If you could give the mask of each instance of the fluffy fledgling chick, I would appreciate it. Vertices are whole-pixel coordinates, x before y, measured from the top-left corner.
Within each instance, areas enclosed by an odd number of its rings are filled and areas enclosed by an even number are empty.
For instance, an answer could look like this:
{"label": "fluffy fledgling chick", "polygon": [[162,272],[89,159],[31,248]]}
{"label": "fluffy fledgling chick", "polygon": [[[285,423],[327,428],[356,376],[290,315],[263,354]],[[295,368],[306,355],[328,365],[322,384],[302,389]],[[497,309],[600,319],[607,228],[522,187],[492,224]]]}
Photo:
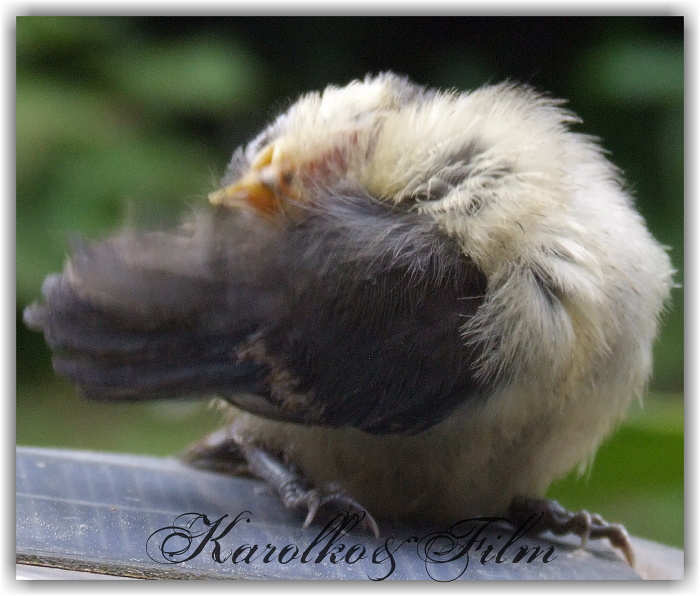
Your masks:
{"label": "fluffy fledgling chick", "polygon": [[[667,254],[648,232],[615,170],[594,140],[569,129],[578,119],[555,100],[513,83],[487,86],[468,93],[436,92],[389,73],[303,96],[233,157],[220,189],[209,196],[215,207],[195,213],[178,230],[167,232],[124,232],[107,241],[78,247],[61,274],[46,278],[43,303],[31,306],[24,317],[30,326],[43,330],[54,353],[54,369],[73,380],[91,398],[137,400],[186,394],[219,395],[229,404],[231,424],[192,448],[187,457],[193,463],[219,469],[246,469],[274,485],[286,505],[308,507],[310,520],[319,506],[329,502],[368,510],[377,517],[419,517],[450,522],[476,515],[504,514],[513,502],[532,510],[553,480],[588,460],[648,382],[658,318],[671,286],[672,270]],[[595,516],[580,533],[625,542],[618,531]],[[581,518],[549,509],[560,530],[580,525]]]}

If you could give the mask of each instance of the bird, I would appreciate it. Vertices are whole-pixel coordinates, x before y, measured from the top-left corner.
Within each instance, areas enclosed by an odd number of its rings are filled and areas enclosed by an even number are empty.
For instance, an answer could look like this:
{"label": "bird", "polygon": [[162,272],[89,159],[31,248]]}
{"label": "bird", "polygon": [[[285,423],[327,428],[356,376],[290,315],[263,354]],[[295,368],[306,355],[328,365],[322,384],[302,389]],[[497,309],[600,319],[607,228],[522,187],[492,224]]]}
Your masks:
{"label": "bird", "polygon": [[312,522],[320,508],[346,508],[362,513],[371,532],[383,518],[453,521],[473,515],[544,513],[550,530],[609,540],[632,562],[633,554],[625,529],[586,512],[570,512],[544,496],[552,481],[591,464],[598,446],[623,419],[630,403],[643,396],[652,368],[652,348],[675,274],[666,250],[650,233],[618,168],[613,165],[597,139],[577,131],[580,119],[559,100],[528,85],[508,81],[465,91],[428,88],[390,71],[304,94],[249,142],[235,150],[219,187],[171,229],[124,229],[103,240],[76,243],[62,271],[46,277],[41,299],[26,308],[23,319],[30,328],[41,331],[53,352],[54,371],[72,381],[88,399],[135,401],[191,396],[214,397],[222,408],[223,427],[189,448],[182,457],[193,466],[262,478],[276,490],[285,506],[306,511],[305,526]]}

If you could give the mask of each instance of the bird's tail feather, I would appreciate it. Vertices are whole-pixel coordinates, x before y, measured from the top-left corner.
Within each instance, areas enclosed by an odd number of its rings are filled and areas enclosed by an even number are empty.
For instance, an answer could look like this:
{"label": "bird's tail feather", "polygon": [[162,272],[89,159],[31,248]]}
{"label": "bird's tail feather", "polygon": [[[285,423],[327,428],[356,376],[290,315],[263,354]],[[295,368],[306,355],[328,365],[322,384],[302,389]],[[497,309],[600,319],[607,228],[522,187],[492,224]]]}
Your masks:
{"label": "bird's tail feather", "polygon": [[138,233],[129,232],[100,243],[79,245],[62,273],[48,276],[42,288],[44,301],[28,306],[23,315],[28,327],[43,332],[54,354],[53,364],[56,371],[76,383],[89,398],[137,400],[185,395],[255,391],[260,375],[256,365],[236,360],[235,347],[251,331],[254,320],[241,304],[241,296],[233,291],[224,274],[216,269],[217,256],[211,240],[202,240],[207,236],[175,233]]}

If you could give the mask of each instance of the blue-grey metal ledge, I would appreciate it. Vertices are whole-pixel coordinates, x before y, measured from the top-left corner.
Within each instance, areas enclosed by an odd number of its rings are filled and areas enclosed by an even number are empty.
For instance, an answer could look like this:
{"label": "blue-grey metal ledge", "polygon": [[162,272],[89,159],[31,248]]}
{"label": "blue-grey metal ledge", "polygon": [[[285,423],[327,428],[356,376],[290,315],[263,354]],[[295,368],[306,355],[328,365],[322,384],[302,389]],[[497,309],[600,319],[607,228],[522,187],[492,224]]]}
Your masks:
{"label": "blue-grey metal ledge", "polygon": [[301,515],[283,509],[277,498],[256,480],[196,470],[180,463],[177,459],[24,447],[16,448],[16,556],[19,578],[70,578],[119,577],[169,579],[376,580],[594,580],[680,579],[683,575],[683,551],[636,538],[637,569],[632,570],[606,542],[593,541],[585,550],[576,547],[577,539],[537,538],[513,535],[508,528],[484,522],[467,522],[455,528],[402,526],[379,522],[383,535],[377,540],[358,527],[345,532],[352,520],[327,516],[303,530]]}

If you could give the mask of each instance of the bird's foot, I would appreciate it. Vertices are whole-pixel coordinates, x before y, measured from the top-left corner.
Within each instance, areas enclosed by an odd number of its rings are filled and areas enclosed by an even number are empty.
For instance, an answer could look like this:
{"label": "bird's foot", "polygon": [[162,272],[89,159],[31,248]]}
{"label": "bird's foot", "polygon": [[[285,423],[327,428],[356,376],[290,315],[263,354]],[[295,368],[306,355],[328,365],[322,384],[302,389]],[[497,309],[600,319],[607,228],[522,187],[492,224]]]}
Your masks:
{"label": "bird's foot", "polygon": [[519,497],[513,499],[508,512],[508,518],[514,523],[520,523],[534,515],[541,516],[541,520],[536,527],[536,531],[540,532],[548,530],[557,535],[562,535],[573,533],[581,538],[581,548],[585,547],[589,539],[607,538],[613,546],[621,550],[630,566],[634,567],[634,552],[627,531],[622,525],[608,522],[598,514],[592,514],[584,510],[576,512],[569,511],[560,505],[557,501],[537,498]]}
{"label": "bird's foot", "polygon": [[211,434],[188,448],[182,456],[184,461],[195,467],[233,474],[251,474],[263,480],[277,492],[283,505],[290,509],[306,509],[306,514],[303,527],[309,527],[321,509],[326,508],[358,514],[363,525],[378,538],[379,532],[377,523],[369,511],[349,495],[337,484],[329,484],[319,488],[313,487],[293,464],[284,462],[281,458],[262,448],[241,440],[227,429],[222,429]]}
{"label": "bird's foot", "polygon": [[368,510],[359,503],[338,486],[334,484],[329,484],[321,488],[310,488],[306,482],[300,477],[298,481],[292,481],[281,487],[279,493],[283,504],[289,508],[306,508],[307,513],[302,527],[307,527],[312,523],[320,509],[326,507],[341,511],[353,512],[359,515],[363,524],[375,537],[379,537],[378,525]]}
{"label": "bird's foot", "polygon": [[288,464],[260,447],[244,444],[241,448],[246,458],[251,473],[265,480],[277,491],[284,506],[291,509],[306,509],[306,516],[303,526],[307,527],[312,523],[320,509],[327,507],[338,510],[352,512],[360,515],[363,525],[378,538],[379,534],[378,525],[368,510],[356,501],[337,485],[329,484],[320,488],[313,488],[293,464]]}
{"label": "bird's foot", "polygon": [[235,475],[244,475],[249,474],[248,465],[244,455],[238,443],[232,437],[227,428],[223,428],[209,434],[202,439],[190,445],[180,456],[185,463],[197,468]]}

